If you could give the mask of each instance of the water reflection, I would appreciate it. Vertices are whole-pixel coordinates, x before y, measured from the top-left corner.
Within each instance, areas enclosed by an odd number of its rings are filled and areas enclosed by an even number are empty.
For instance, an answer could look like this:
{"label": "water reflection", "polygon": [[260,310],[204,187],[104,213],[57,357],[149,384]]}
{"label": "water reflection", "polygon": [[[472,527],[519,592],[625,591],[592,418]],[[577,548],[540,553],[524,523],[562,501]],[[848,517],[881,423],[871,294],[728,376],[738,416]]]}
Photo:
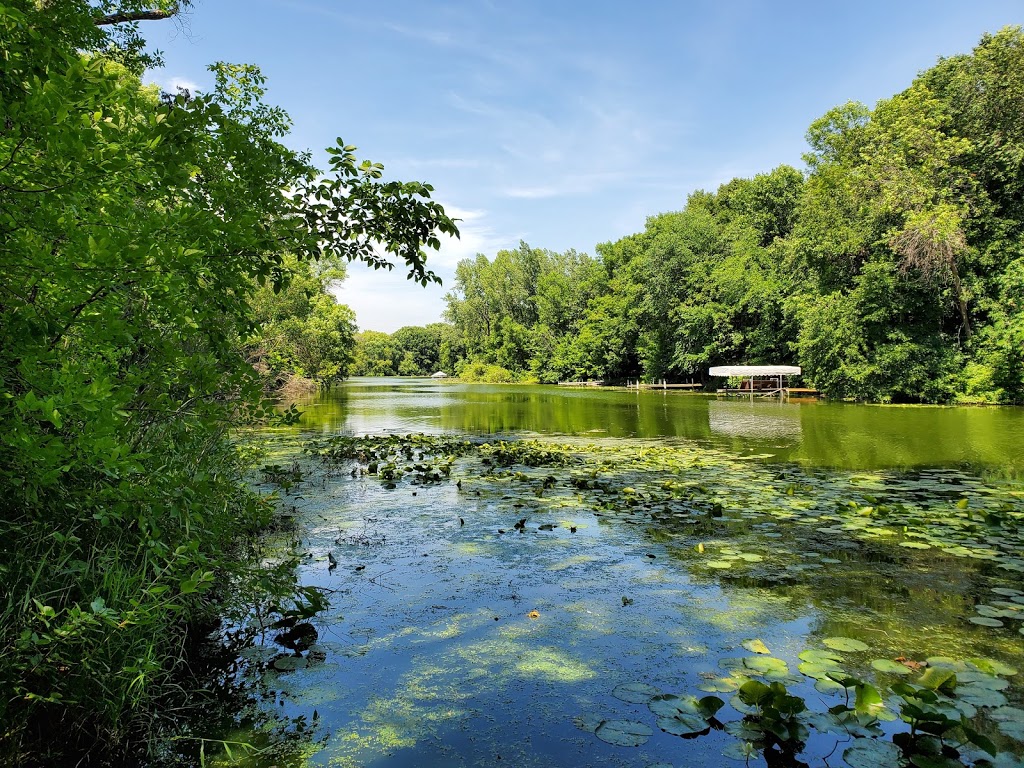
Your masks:
{"label": "water reflection", "polygon": [[766,438],[786,438],[797,443],[800,439],[802,430],[801,415],[801,405],[786,403],[775,400],[767,402],[761,401],[748,401],[716,400],[708,403],[709,424],[712,432],[733,437]]}
{"label": "water reflection", "polygon": [[305,413],[301,426],[308,432],[333,433],[407,432],[483,434],[528,434],[685,440],[747,454],[770,454],[775,461],[799,463],[806,466],[851,469],[872,469],[970,466],[1012,477],[1024,476],[1024,408],[878,406],[808,401],[781,403],[775,400],[731,401],[692,393],[510,385],[472,385],[423,379],[354,379],[330,391],[299,402]]}

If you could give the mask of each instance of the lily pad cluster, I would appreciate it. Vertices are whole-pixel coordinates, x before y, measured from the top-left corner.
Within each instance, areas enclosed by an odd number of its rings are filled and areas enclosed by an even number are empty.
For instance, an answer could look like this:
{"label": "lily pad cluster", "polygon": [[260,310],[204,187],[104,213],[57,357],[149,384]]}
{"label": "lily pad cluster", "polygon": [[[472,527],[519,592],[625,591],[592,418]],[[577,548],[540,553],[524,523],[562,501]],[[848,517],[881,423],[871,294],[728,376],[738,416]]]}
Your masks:
{"label": "lily pad cluster", "polygon": [[[839,664],[842,652],[864,653],[869,646],[851,637],[825,638],[826,649],[809,649],[800,654],[803,675],[830,681],[846,700],[823,711],[812,711],[809,702],[786,687],[801,680],[790,673],[785,661],[771,657],[763,640],[751,639],[742,643],[754,656],[721,660],[720,666],[731,672],[733,694],[728,703],[741,718],[719,717],[727,702],[716,696],[666,693],[647,683],[623,683],[611,691],[614,697],[631,704],[646,704],[661,732],[684,738],[695,738],[720,729],[738,740],[722,751],[726,757],[744,761],[763,753],[769,764],[797,765],[813,728],[821,735],[832,734],[849,768],[886,768],[974,766],[993,765],[1001,751],[993,739],[974,724],[983,719],[1007,740],[1024,741],[1024,709],[1009,705],[1001,692],[1018,670],[995,660],[979,658],[961,661],[938,657],[928,658],[923,672],[912,681],[898,680],[888,690],[889,700],[872,684],[848,675]],[[591,715],[576,719],[577,726],[616,746],[639,746],[649,739],[654,731],[642,720],[604,719]],[[882,672],[903,677],[915,673],[910,667],[894,663],[871,665]],[[902,725],[900,730],[882,727],[883,720]]]}
{"label": "lily pad cluster", "polygon": [[587,509],[597,517],[650,526],[661,535],[698,544],[691,566],[711,577],[764,586],[800,583],[844,564],[856,552],[867,551],[902,568],[932,567],[938,558],[956,562],[987,580],[994,590],[964,621],[1000,632],[1024,632],[1024,594],[1014,586],[1024,571],[1024,488],[1011,483],[984,480],[956,470],[866,474],[804,470],[798,467],[763,464],[758,457],[741,457],[705,448],[651,444],[566,444],[536,440],[478,440],[418,434],[357,437],[340,436],[308,443],[304,450],[335,472],[351,466],[351,473],[377,477],[386,488],[441,482],[472,483],[476,493],[500,494],[516,514],[548,511],[556,501]]}

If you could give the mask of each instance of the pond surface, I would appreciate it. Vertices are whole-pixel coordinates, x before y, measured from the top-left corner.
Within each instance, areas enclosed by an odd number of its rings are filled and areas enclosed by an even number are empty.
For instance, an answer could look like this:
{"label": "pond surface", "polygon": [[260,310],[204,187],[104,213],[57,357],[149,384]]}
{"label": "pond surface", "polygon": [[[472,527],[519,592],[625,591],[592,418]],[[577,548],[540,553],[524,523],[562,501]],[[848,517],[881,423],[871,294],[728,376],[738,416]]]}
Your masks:
{"label": "pond surface", "polygon": [[1020,476],[1024,471],[1024,408],[859,405],[808,400],[781,402],[776,398],[720,398],[674,391],[571,388],[543,386],[459,384],[421,379],[356,378],[326,394],[301,402],[304,430],[331,433],[425,432],[479,435],[518,434],[683,440],[741,453],[771,454],[772,461],[793,462],[806,466],[852,469],[898,469],[971,466]]}
{"label": "pond surface", "polygon": [[[408,766],[769,766],[734,696],[745,681],[781,682],[819,716],[853,696],[833,679],[853,676],[880,691],[887,704],[864,709],[865,732],[817,721],[793,755],[769,755],[773,765],[902,765],[900,755],[861,749],[890,743],[901,704],[890,686],[919,680],[930,669],[957,673],[960,693],[947,698],[1001,749],[995,760],[971,745],[959,750],[963,764],[1021,765],[1024,639],[1024,489],[1017,481],[1024,466],[1024,412],[1011,409],[908,408],[723,400],[690,394],[454,384],[424,380],[359,379],[303,404],[299,427],[267,434],[275,464],[299,459],[307,480],[284,496],[299,515],[300,582],[329,591],[331,606],[314,619],[317,644],[292,658],[268,629],[244,655],[248,676],[267,689],[257,708],[280,719],[304,719],[303,739],[291,749],[246,758],[255,765]],[[319,459],[298,450],[310,438],[408,433],[467,436],[474,444],[464,448],[422,440],[350,444],[321,442]],[[726,702],[709,733],[693,725],[685,695],[717,696]],[[518,442],[518,449],[495,447],[496,435]]]}

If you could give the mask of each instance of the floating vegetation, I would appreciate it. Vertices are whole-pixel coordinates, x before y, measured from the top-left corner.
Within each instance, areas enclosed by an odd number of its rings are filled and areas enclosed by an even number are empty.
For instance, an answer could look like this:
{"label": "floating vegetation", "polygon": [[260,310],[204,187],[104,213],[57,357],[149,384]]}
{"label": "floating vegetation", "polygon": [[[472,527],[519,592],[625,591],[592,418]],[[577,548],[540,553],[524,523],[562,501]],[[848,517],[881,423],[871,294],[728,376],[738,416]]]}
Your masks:
{"label": "floating vegetation", "polygon": [[627,747],[637,747],[647,742],[653,733],[652,729],[643,723],[637,721],[623,720],[610,720],[601,722],[595,730],[595,735],[601,740],[613,745]]}
{"label": "floating vegetation", "polygon": [[[339,733],[327,763],[360,766],[401,748],[406,765],[444,741],[445,727],[472,733],[506,764],[542,765],[507,733],[530,721],[530,741],[570,763],[569,741],[590,743],[592,766],[618,765],[631,753],[643,764],[672,761],[684,739],[732,737],[723,753],[732,759],[795,765],[937,765],[1008,766],[1023,753],[1024,701],[1014,666],[1021,663],[1024,494],[1019,487],[948,470],[862,474],[803,470],[687,445],[490,440],[395,435],[320,439],[306,445],[302,477],[327,476],[326,498],[312,501],[309,574],[321,584],[356,586],[337,606],[347,620],[317,621],[319,640],[345,669],[331,683],[353,702],[333,714]],[[278,671],[281,685],[292,690],[327,666],[309,661],[308,667]],[[373,702],[395,701],[415,698],[416,711],[400,716]],[[347,559],[356,550],[365,574],[356,578]],[[380,631],[372,639],[349,626],[356,621]],[[413,679],[423,688],[414,698],[402,691]],[[258,657],[273,670],[287,656]],[[333,550],[341,566],[324,568]]]}
{"label": "floating vegetation", "polygon": [[[846,564],[841,552],[875,550],[896,566],[914,568],[948,557],[975,563],[992,582],[992,601],[978,605],[968,623],[995,629],[1024,629],[1024,593],[998,581],[1024,574],[1024,491],[1012,484],[986,483],[968,474],[946,469],[913,473],[855,474],[808,472],[792,467],[782,467],[703,448],[609,443],[601,446],[533,441],[475,441],[445,436],[393,435],[364,437],[341,436],[309,442],[304,450],[332,472],[354,463],[353,473],[378,477],[385,488],[451,481],[454,473],[463,493],[501,490],[510,507],[527,512],[543,512],[570,501],[599,517],[655,526],[681,540],[697,540],[698,551],[692,565],[724,579],[769,586],[799,583],[815,572]],[[520,515],[511,529],[525,532],[529,518]],[[554,531],[559,524],[545,520],[532,530]],[[786,538],[789,548],[771,542]]]}
{"label": "floating vegetation", "polygon": [[[1009,686],[999,674],[1014,676],[1017,670],[990,659],[975,659],[961,662],[938,657],[929,660],[927,669],[914,683],[900,682],[891,686],[888,702],[877,687],[833,667],[827,674],[844,700],[821,711],[812,711],[804,697],[791,693],[783,682],[770,679],[784,664],[750,665],[750,659],[768,661],[764,656],[741,659],[721,659],[720,666],[767,678],[767,682],[743,677],[729,703],[742,719],[719,718],[726,702],[716,696],[698,697],[659,692],[652,686],[641,683],[624,684],[615,688],[612,695],[626,702],[647,703],[660,731],[684,738],[694,738],[720,729],[740,740],[722,750],[726,757],[747,760],[762,754],[768,765],[806,765],[797,758],[804,750],[813,730],[822,735],[832,734],[836,739],[834,750],[852,737],[854,743],[842,751],[848,768],[879,767],[988,765],[1001,751],[992,738],[973,724],[981,709],[989,709],[988,719],[1002,736],[1019,741],[1024,734],[1024,710],[1006,705],[998,691]],[[621,728],[629,734],[644,733],[637,721],[603,720],[595,732],[601,739],[600,727],[614,722],[613,735]],[[826,652],[809,649],[799,655],[815,665],[832,659]],[[602,739],[611,743],[633,747],[633,741],[624,736],[622,740]],[[885,722],[899,722],[900,729],[882,728]],[[885,672],[896,672],[899,663],[894,666],[882,665]],[[903,666],[898,674],[911,672]]]}

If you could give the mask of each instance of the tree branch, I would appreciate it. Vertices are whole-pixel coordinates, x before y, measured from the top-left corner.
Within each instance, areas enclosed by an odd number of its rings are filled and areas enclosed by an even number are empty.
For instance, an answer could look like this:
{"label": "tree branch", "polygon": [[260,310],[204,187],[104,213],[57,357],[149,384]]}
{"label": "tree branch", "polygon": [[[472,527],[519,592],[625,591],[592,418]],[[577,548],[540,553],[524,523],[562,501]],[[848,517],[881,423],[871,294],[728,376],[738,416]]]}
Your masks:
{"label": "tree branch", "polygon": [[101,26],[140,21],[159,20],[163,20],[176,16],[179,10],[176,4],[170,11],[156,10],[111,14],[96,18],[94,22],[96,26]]}

